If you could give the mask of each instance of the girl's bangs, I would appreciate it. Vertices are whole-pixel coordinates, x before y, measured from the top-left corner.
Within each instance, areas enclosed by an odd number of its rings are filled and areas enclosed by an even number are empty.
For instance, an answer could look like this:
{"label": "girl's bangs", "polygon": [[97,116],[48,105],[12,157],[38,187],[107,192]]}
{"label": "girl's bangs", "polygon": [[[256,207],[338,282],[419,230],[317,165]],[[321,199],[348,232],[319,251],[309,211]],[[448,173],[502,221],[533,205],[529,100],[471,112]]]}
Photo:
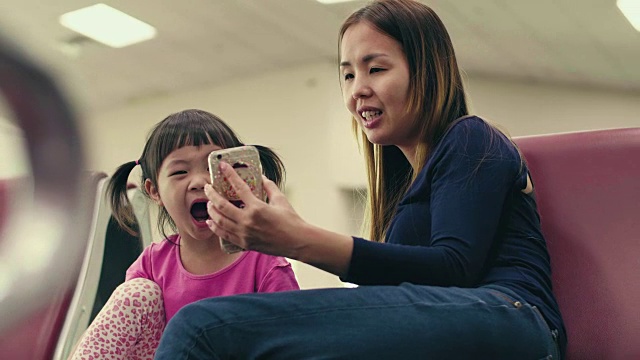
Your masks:
{"label": "girl's bangs", "polygon": [[199,146],[213,144],[225,148],[229,146],[228,140],[223,131],[210,122],[199,121],[199,122],[182,123],[178,126],[174,126],[167,128],[160,140],[160,158],[163,159],[170,153],[175,150],[187,146]]}

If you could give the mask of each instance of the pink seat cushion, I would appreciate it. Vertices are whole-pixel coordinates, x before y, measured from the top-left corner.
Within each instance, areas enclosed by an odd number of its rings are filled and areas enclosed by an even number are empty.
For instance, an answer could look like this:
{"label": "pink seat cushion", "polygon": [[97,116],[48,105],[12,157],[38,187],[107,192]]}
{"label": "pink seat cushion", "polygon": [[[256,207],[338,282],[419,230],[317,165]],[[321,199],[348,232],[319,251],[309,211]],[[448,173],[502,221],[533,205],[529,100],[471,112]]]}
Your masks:
{"label": "pink seat cushion", "polygon": [[515,138],[527,160],[536,190],[542,225],[552,260],[553,284],[568,333],[567,359],[640,359],[640,128],[631,128]]}
{"label": "pink seat cushion", "polygon": [[15,359],[48,360],[53,357],[73,292],[71,288],[68,292],[61,291],[51,298],[50,303],[45,307],[35,312],[27,318],[21,321],[10,329],[0,335],[0,354],[2,359]]}

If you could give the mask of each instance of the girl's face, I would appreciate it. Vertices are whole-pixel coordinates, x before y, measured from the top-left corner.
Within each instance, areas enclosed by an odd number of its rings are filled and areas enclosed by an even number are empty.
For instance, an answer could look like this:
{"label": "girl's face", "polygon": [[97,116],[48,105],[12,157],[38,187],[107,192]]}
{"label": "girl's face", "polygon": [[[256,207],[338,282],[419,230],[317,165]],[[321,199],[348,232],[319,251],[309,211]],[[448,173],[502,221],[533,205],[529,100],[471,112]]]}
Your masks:
{"label": "girl's face", "polygon": [[409,67],[401,45],[394,39],[380,32],[367,22],[363,21],[348,28],[342,39],[340,51],[341,55],[340,64],[342,88],[345,105],[355,118],[371,143],[382,145],[396,145],[404,151],[415,149],[417,142],[417,128],[415,115],[406,113],[409,93]]}
{"label": "girl's face", "polygon": [[198,146],[185,146],[170,153],[163,161],[158,173],[157,187],[152,184],[150,180],[145,180],[145,187],[148,193],[154,201],[165,208],[175,223],[179,233],[184,241],[196,240],[217,239],[205,222],[209,218],[206,209],[207,199],[204,193],[204,185],[211,182],[208,167],[208,156],[211,151],[222,149],[218,146],[213,144]]}

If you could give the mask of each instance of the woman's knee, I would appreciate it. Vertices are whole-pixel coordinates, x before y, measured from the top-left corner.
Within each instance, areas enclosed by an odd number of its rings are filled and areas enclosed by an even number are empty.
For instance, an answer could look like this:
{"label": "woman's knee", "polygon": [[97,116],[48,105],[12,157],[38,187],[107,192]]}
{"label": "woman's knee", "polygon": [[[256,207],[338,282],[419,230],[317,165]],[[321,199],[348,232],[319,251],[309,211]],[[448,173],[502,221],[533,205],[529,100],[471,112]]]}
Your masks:
{"label": "woman's knee", "polygon": [[200,332],[202,323],[207,317],[202,315],[200,307],[192,303],[186,305],[179,309],[167,323],[164,330],[162,338],[162,342],[173,344],[169,347],[179,346],[176,344],[181,344],[188,340],[195,340]]}
{"label": "woman's knee", "polygon": [[178,334],[182,334],[182,336],[200,333],[201,329],[206,328],[208,329],[221,327],[228,322],[235,312],[231,307],[233,302],[229,302],[225,297],[219,297],[217,298],[209,298],[188,304],[179,309],[167,324],[165,331],[174,331]]}
{"label": "woman's knee", "polygon": [[193,323],[193,319],[210,319],[212,314],[212,309],[215,309],[215,306],[207,305],[212,301],[206,301],[212,299],[205,299],[188,304],[180,308],[175,314],[172,318],[170,322],[175,323]]}

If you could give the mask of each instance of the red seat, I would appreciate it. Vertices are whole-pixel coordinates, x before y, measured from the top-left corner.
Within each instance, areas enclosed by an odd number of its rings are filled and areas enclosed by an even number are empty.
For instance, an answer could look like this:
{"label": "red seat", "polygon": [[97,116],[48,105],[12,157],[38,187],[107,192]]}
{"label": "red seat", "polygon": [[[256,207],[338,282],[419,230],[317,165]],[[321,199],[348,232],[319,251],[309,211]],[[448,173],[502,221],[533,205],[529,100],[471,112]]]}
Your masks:
{"label": "red seat", "polygon": [[47,305],[33,312],[26,318],[10,329],[10,331],[4,332],[0,335],[0,351],[3,359],[48,360],[53,359],[53,355],[55,351],[73,292],[73,288],[68,290],[60,289],[59,292],[48,298]]}
{"label": "red seat", "polygon": [[524,155],[531,172],[536,191],[543,229],[552,260],[554,290],[564,318],[569,342],[566,358],[571,360],[606,359],[640,359],[640,127],[524,137],[514,139]]}

